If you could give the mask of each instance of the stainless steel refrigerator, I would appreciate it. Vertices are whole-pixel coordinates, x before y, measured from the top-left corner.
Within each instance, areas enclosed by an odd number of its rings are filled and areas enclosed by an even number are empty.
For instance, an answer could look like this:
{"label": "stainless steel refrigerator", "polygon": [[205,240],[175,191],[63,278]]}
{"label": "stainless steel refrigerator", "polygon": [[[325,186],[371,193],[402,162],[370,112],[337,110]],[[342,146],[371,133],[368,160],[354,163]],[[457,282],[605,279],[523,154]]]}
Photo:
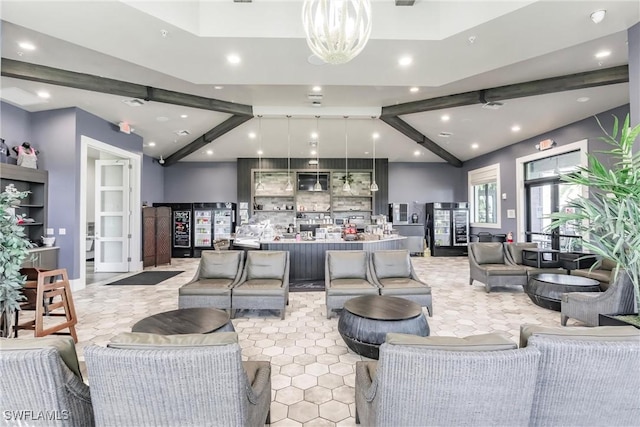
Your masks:
{"label": "stainless steel refrigerator", "polygon": [[466,256],[468,247],[469,237],[469,215],[468,204],[465,202],[457,202],[453,203],[426,203],[426,220],[427,238],[429,245],[429,249],[432,256]]}

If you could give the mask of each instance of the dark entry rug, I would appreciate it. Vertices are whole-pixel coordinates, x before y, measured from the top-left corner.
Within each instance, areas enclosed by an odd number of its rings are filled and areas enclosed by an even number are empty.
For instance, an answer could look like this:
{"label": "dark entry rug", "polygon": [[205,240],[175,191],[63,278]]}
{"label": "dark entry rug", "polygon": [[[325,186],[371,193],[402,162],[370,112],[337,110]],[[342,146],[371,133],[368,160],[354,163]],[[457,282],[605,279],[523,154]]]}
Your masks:
{"label": "dark entry rug", "polygon": [[109,285],[155,285],[163,281],[173,277],[183,272],[184,271],[147,271],[116,281],[106,284]]}
{"label": "dark entry rug", "polygon": [[303,281],[301,282],[291,282],[289,285],[289,292],[323,292],[325,289],[325,285],[324,281]]}

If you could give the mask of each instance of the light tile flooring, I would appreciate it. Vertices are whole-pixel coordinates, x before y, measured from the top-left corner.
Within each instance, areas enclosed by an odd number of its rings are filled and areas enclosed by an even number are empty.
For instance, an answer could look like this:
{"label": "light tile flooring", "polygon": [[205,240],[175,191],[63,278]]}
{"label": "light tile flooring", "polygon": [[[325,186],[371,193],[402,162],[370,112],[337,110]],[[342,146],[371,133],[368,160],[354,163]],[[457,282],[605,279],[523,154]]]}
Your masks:
{"label": "light tile flooring", "polygon": [[[337,330],[338,318],[326,319],[324,291],[323,292],[291,293],[285,319],[281,321],[275,313],[263,312],[242,312],[233,320],[245,360],[270,360],[272,367],[272,392],[271,419],[274,426],[343,426],[355,424],[354,384],[355,380],[355,362],[364,359],[347,348]],[[503,332],[517,342],[521,323],[528,323],[559,326],[560,314],[534,305],[520,288],[499,288],[487,294],[480,283],[468,284],[468,261],[466,257],[437,258],[411,258],[419,276],[432,287],[434,316],[428,319],[432,335],[447,336],[463,336],[493,332]],[[90,344],[105,345],[115,334],[129,331],[135,322],[149,315],[178,308],[177,289],[191,278],[197,266],[198,259],[173,259],[172,265],[156,268],[160,270],[186,270],[181,274],[154,286],[115,286],[91,285],[73,295],[79,322],[77,328],[79,340],[78,347],[79,357],[83,361],[83,348]],[[21,337],[30,336],[26,331],[22,331]]]}

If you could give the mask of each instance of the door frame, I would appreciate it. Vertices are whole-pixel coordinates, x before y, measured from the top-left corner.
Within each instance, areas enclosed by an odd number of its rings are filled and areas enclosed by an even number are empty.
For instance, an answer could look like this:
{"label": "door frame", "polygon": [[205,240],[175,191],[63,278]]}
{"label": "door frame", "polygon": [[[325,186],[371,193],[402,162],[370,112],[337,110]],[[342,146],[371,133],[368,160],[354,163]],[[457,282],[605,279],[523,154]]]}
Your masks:
{"label": "door frame", "polygon": [[[567,144],[551,149],[525,156],[516,159],[516,231],[516,237],[518,242],[527,242],[525,234],[526,226],[526,193],[524,181],[525,176],[524,165],[528,162],[558,155],[573,151],[580,151],[580,166],[588,166],[588,160],[587,156],[588,148],[588,140],[584,139],[576,142]],[[585,185],[582,190],[582,195],[588,198],[589,190]]]}
{"label": "door frame", "polygon": [[141,250],[141,187],[142,155],[119,148],[81,134],[80,141],[80,154],[81,158],[80,171],[80,217],[78,234],[79,238],[78,246],[79,250],[78,254],[80,269],[80,277],[77,284],[74,284],[74,289],[81,289],[86,287],[86,244],[87,232],[86,228],[87,208],[86,204],[87,194],[87,164],[89,148],[115,156],[129,160],[131,167],[129,184],[131,188],[129,209],[131,210],[131,222],[130,229],[131,235],[129,272],[143,271],[143,266]]}

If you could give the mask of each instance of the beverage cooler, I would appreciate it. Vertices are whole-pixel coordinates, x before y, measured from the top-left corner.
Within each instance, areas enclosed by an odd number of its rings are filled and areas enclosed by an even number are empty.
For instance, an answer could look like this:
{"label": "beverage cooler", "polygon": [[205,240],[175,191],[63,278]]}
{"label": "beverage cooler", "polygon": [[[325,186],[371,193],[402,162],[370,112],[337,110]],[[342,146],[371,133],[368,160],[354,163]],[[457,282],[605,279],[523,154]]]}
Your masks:
{"label": "beverage cooler", "polygon": [[230,239],[232,234],[235,230],[235,215],[236,203],[218,203],[193,203],[193,210],[194,221],[193,234],[194,245],[193,254],[194,257],[201,257],[201,250],[213,250],[215,241],[223,239]]}
{"label": "beverage cooler", "polygon": [[191,203],[154,203],[153,207],[166,206],[171,208],[171,256],[176,258],[193,257],[193,252],[192,232],[193,220],[192,215],[193,211]]}
{"label": "beverage cooler", "polygon": [[465,202],[458,202],[454,203],[426,203],[426,219],[427,239],[429,243],[429,248],[432,256],[466,256],[469,237],[469,217],[468,204]]}

